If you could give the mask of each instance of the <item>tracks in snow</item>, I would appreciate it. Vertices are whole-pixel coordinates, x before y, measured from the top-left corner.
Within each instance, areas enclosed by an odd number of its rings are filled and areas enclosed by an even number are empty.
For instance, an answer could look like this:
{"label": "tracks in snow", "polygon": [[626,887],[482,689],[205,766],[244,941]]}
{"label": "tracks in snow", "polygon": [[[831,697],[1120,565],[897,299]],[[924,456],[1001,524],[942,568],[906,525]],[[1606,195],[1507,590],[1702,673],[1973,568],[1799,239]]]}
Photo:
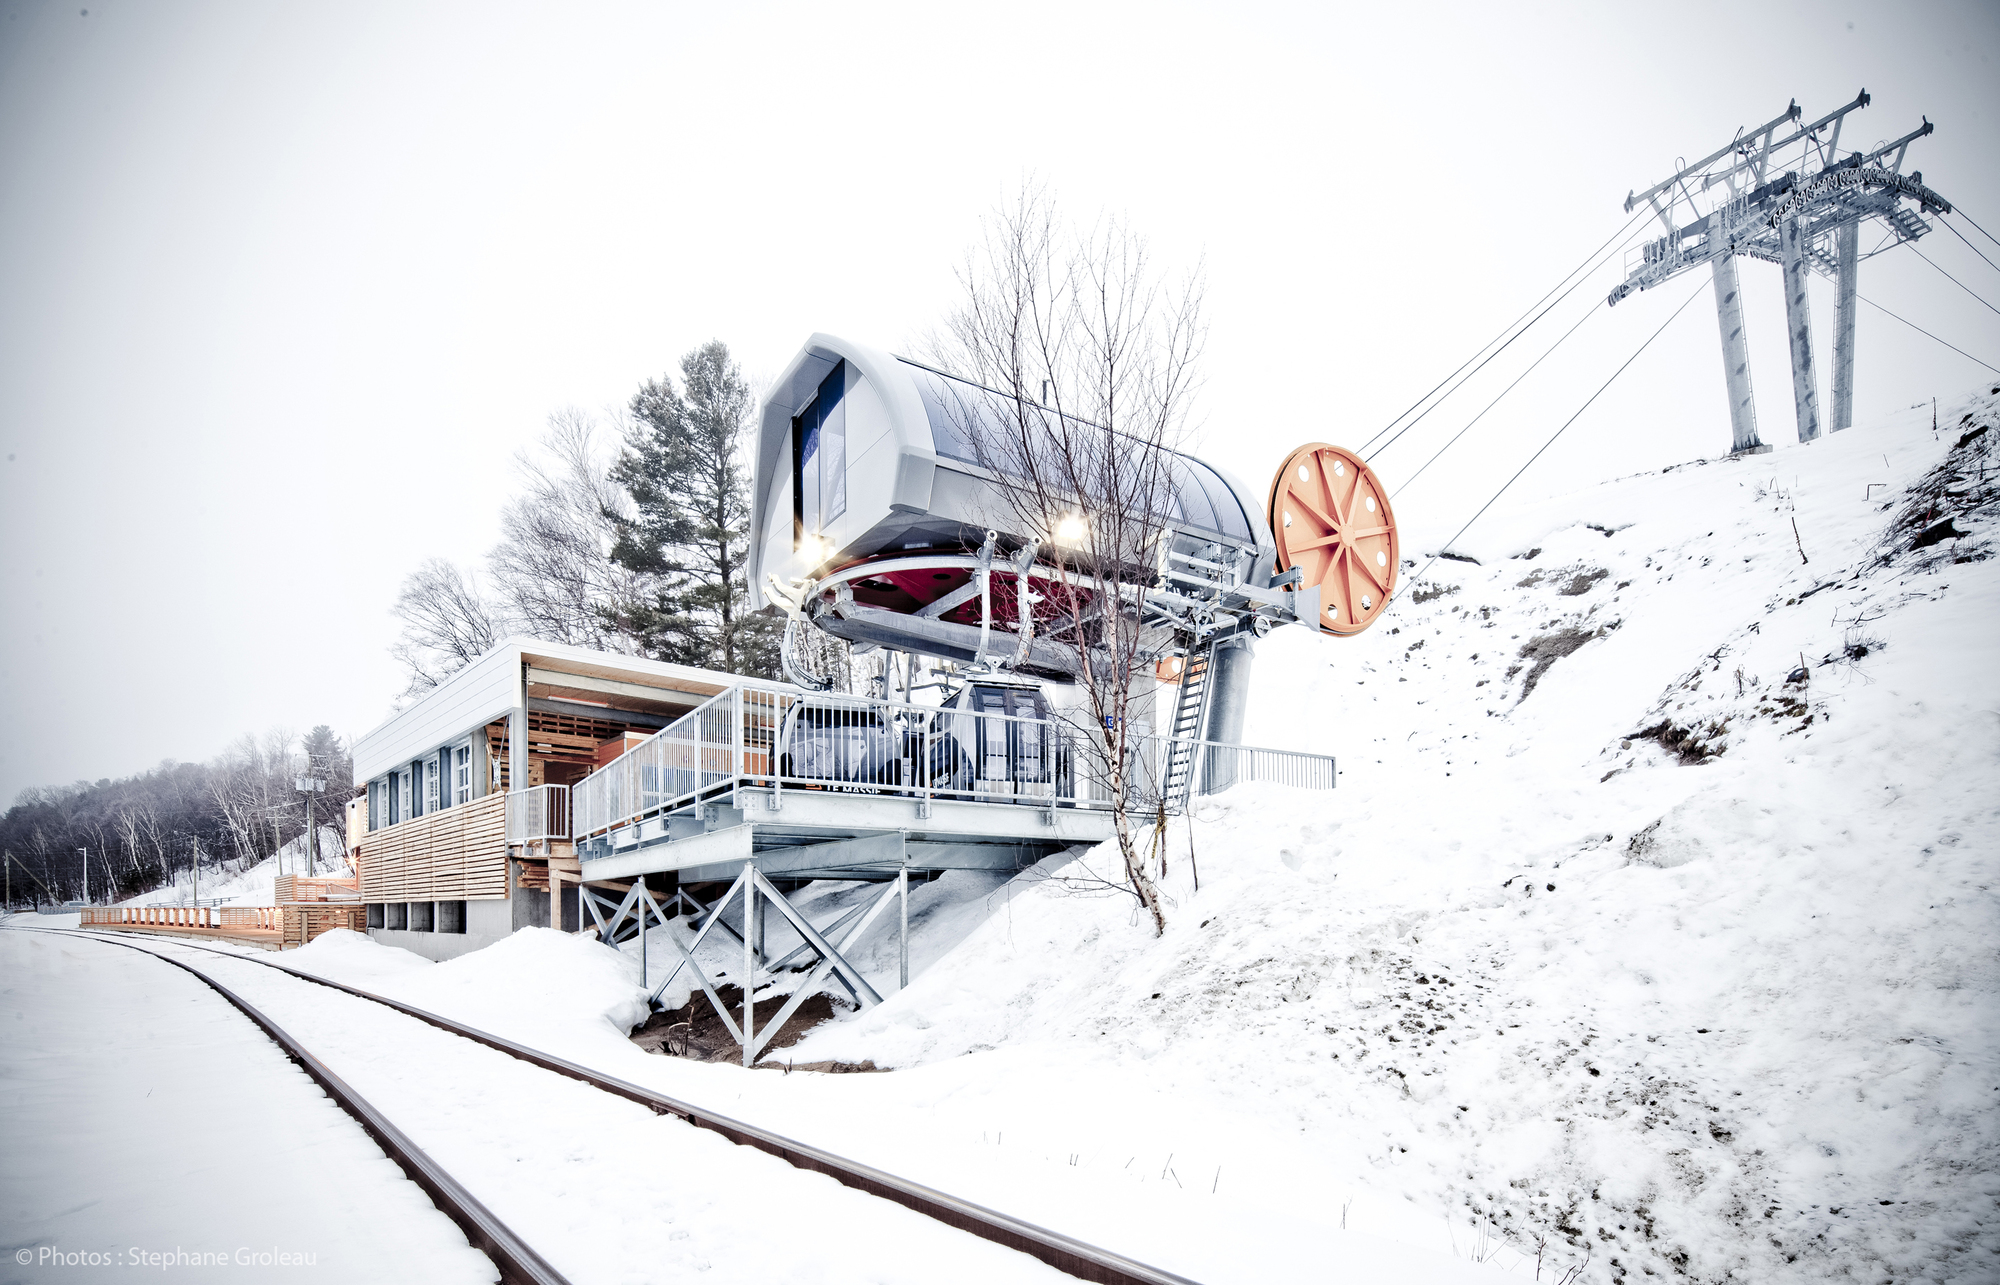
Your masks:
{"label": "tracks in snow", "polygon": [[[691,1245],[687,1227],[661,1228],[700,1216],[727,1196],[713,1171],[739,1147],[753,1149],[944,1224],[875,1243],[876,1252],[910,1260],[917,1280],[935,1271],[940,1250],[955,1260],[996,1254],[941,1234],[947,1227],[1024,1254],[1077,1279],[1109,1285],[1193,1285],[1184,1278],[909,1181],[405,1004],[268,961],[165,938],[138,946],[126,936],[74,930],[21,929],[66,937],[82,937],[146,954],[198,977],[246,1015],[311,1076],[492,1260],[507,1284],[566,1285],[566,1279],[500,1216],[535,1228],[537,1238],[557,1261],[601,1257],[607,1234],[645,1243],[635,1263],[654,1271],[677,1257],[696,1271],[710,1266]],[[536,1103],[553,1112],[530,1176],[521,1180],[529,1155],[490,1136],[467,1140],[465,1115],[483,1119],[497,1111],[537,1119]],[[432,1118],[432,1147],[461,1172],[478,1172],[490,1199],[484,1204],[439,1161],[358,1092],[351,1080],[363,1080],[405,1115],[413,1106]],[[646,1137],[631,1104],[735,1143],[720,1150],[688,1137],[663,1167],[657,1137]],[[288,981],[240,972],[231,986],[154,945],[268,970]],[[852,1223],[836,1219],[825,1238],[805,1237],[798,1265],[809,1268],[829,1252],[851,1258],[856,1247],[836,1248]],[[295,982],[324,987],[348,998],[334,1003],[346,1019],[333,1019],[327,1008],[297,1009]],[[689,1175],[698,1191],[674,1193],[664,1213],[661,1191],[647,1183],[664,1169]],[[750,1176],[745,1198],[783,1202],[768,1171]],[[300,1036],[353,1070],[345,1079],[307,1048]],[[825,1200],[815,1199],[793,1207],[809,1222],[826,1217]],[[571,1192],[564,1179],[586,1165],[593,1181]],[[763,1276],[773,1244],[761,1239],[753,1251]],[[250,1000],[256,998],[301,1029],[290,1031]],[[576,1202],[612,1226],[584,1226]],[[493,1067],[488,1050],[525,1065]],[[989,1265],[1006,1273],[1001,1253]]]}

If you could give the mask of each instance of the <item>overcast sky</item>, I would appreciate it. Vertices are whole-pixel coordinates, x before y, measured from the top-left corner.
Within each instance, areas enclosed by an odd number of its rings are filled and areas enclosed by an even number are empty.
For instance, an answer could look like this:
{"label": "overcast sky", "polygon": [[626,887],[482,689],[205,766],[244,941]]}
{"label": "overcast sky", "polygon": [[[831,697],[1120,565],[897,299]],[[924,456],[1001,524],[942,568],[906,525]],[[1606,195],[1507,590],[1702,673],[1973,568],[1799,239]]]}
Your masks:
{"label": "overcast sky", "polygon": [[[327,722],[351,737],[383,719],[402,683],[388,653],[398,581],[427,555],[474,562],[493,544],[515,454],[558,408],[615,406],[701,341],[723,338],[751,373],[775,374],[813,330],[902,350],[942,317],[982,213],[1033,174],[1077,214],[1125,213],[1172,268],[1206,263],[1210,326],[1198,449],[1260,490],[1289,448],[1315,438],[1359,446],[1626,223],[1622,199],[1799,101],[1809,120],[1869,89],[1843,148],[1938,124],[1905,166],[2000,235],[2000,7],[1994,4],[1581,6],[1087,6],[287,4],[0,0],[0,804],[25,786],[133,773],[167,758],[206,759],[243,732]],[[1727,450],[1729,434],[1713,308],[1700,299],[1519,484],[1533,495]],[[1412,548],[1449,533],[1696,288],[1701,271],[1602,312],[1396,504]],[[1858,338],[1857,419],[1974,387],[1988,371],[1864,307]],[[2000,317],[1904,249],[1863,267],[1862,294],[2000,366]],[[1777,268],[1745,263],[1759,420],[1767,442],[1795,438]],[[1377,460],[1393,487],[1485,403],[1470,390]],[[2000,275],[1942,229],[1919,248],[1986,298],[2000,301]],[[1619,276],[1616,262],[1570,300],[1580,317]],[[1822,282],[1812,302],[1826,357],[1833,299]]]}

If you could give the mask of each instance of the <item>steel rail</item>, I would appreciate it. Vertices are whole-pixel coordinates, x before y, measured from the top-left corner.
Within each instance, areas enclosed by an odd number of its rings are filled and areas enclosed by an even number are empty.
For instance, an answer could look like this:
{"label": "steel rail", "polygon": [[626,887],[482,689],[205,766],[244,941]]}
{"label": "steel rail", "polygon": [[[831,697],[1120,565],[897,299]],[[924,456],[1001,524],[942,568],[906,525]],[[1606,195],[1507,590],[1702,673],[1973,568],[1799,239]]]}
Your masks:
{"label": "steel rail", "polygon": [[[97,933],[10,925],[22,931],[81,937],[130,949],[176,967],[198,978],[240,1011],[326,1092],[412,1181],[429,1196],[438,1209],[460,1227],[470,1243],[493,1262],[504,1285],[569,1285],[568,1279],[547,1262],[400,1129],[278,1024],[216,979],[182,961],[133,943]],[[205,952],[227,958],[243,958],[224,952]],[[280,969],[297,977],[296,970]]]}
{"label": "steel rail", "polygon": [[[980,1238],[1022,1252],[1080,1280],[1099,1285],[1199,1285],[1190,1279],[1161,1269],[750,1124],[727,1117],[415,1007],[268,960],[216,950],[179,939],[167,939],[178,945],[269,968],[385,1007],[544,1069],[724,1136],[732,1142],[768,1153],[802,1170],[823,1174],[844,1185],[892,1202]],[[113,938],[79,929],[25,929],[86,937],[130,946]]]}

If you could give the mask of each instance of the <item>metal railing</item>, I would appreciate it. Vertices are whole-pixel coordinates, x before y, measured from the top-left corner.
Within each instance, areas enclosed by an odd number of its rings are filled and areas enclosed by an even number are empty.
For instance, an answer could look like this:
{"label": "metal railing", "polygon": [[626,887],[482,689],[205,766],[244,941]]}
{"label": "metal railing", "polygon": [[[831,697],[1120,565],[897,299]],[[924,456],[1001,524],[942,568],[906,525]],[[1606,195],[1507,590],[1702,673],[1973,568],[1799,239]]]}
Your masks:
{"label": "metal railing", "polygon": [[[1327,756],[1153,736],[1132,736],[1122,774],[1112,773],[1102,733],[1073,711],[1045,719],[937,707],[747,682],[726,690],[571,788],[572,835],[580,840],[746,786],[782,792],[795,789],[1064,808],[1111,809],[1117,794],[1126,809],[1178,811],[1186,800],[1254,780],[1307,789],[1333,789],[1335,761]],[[1162,791],[1174,746],[1192,748],[1193,767],[1178,789]]]}
{"label": "metal railing", "polygon": [[558,784],[546,784],[508,792],[506,799],[506,842],[511,845],[557,840],[564,841],[570,839],[570,787]]}

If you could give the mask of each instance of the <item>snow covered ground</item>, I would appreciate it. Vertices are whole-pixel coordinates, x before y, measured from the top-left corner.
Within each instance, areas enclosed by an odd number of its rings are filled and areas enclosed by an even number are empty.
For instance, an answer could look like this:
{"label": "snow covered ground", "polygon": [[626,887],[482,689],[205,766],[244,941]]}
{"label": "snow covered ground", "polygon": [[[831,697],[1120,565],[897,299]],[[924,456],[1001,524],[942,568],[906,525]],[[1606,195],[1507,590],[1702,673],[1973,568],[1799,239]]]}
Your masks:
{"label": "snow covered ground", "polygon": [[[443,965],[333,933],[285,960],[448,1014],[1204,1281],[1578,1279],[1973,1281],[2000,1276],[2000,984],[1994,878],[2000,843],[2000,691],[1991,636],[2000,611],[1992,440],[2000,389],[1981,391],[1931,424],[1930,409],[1749,460],[1689,465],[1496,512],[1416,586],[1368,635],[1341,641],[1281,630],[1260,649],[1249,741],[1339,754],[1341,788],[1329,796],[1247,786],[1205,802],[1170,834],[1169,931],[1156,940],[1122,899],[1093,894],[1058,861],[1006,886],[958,875],[914,891],[913,985],[876,1009],[825,1025],[783,1056],[799,1062],[870,1059],[893,1074],[791,1075],[644,1055],[622,1033],[638,1013],[635,966],[588,941],[535,929]],[[858,954],[886,993],[894,987],[895,939],[881,928]],[[818,886],[825,907],[857,891]]]}
{"label": "snow covered ground", "polygon": [[[315,1281],[376,1281],[393,1278],[479,1285],[494,1278],[489,1263],[341,1110],[261,1032],[196,979],[119,947],[22,931],[0,931],[0,1089],[9,1113],[0,1183],[0,1278],[10,1282],[116,1278],[249,1281],[294,1273]],[[308,1258],[286,1265],[260,1256],[275,1252]]]}
{"label": "snow covered ground", "polygon": [[[204,870],[197,890],[188,870],[176,870],[173,880],[159,888],[115,904],[130,906],[189,905],[196,893],[204,904],[216,901],[229,905],[274,906],[275,882],[280,866],[275,858],[267,858],[241,871],[225,873],[213,866]],[[336,827],[321,827],[320,852],[312,873],[319,877],[346,877],[353,872],[342,857],[344,838]],[[283,846],[284,872],[301,875],[306,867],[303,835]]]}
{"label": "snow covered ground", "polygon": [[[1173,839],[1175,915],[1163,941],[1130,928],[1125,905],[1080,897],[1056,879],[1019,898],[889,1005],[814,1034],[794,1054],[911,1066],[1036,1064],[1080,1103],[1064,1120],[1009,1120],[1058,1155],[1179,1138],[1184,1161],[1255,1176],[1260,1204],[1301,1213],[1358,1192],[1445,1225],[1494,1227],[1514,1264],[1543,1238],[1562,1267],[1591,1255],[1587,1278],[1991,1280],[2000,1270],[2000,1017],[1994,879],[2000,846],[2000,683],[1993,666],[2000,583],[1991,509],[1957,521],[1966,538],[1909,547],[1944,512],[1904,512],[1941,488],[1952,512],[1993,468],[1989,434],[1953,451],[1962,434],[1995,422],[1996,394],[1984,390],[1931,427],[1929,408],[1804,448],[1628,479],[1500,515],[1402,602],[1367,636],[1339,643],[1282,630],[1260,655],[1249,741],[1342,754],[1341,790],[1323,800],[1246,787],[1209,802]],[[1293,1163],[1259,1163],[1262,1148],[1301,1143]]]}

